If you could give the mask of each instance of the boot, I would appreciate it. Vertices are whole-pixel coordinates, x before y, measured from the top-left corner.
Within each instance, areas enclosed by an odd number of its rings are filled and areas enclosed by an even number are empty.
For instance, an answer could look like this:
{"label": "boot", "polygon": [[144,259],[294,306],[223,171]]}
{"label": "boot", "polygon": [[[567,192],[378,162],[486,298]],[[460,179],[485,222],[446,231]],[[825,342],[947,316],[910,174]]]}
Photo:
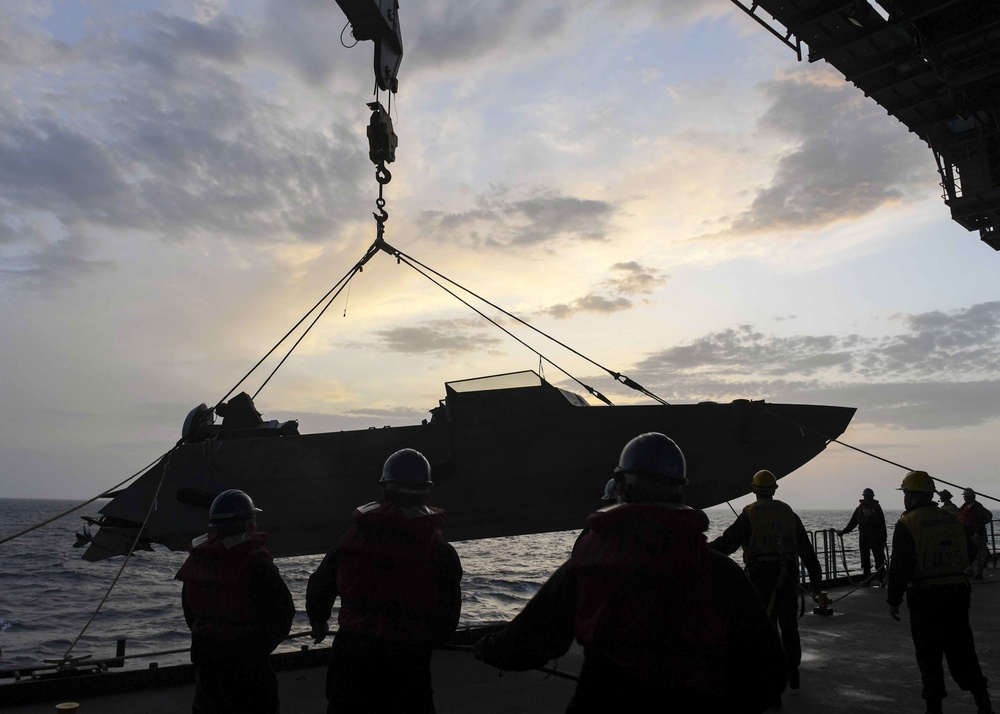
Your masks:
{"label": "boot", "polygon": [[942,698],[937,698],[935,699],[926,699],[926,714],[942,714]]}
{"label": "boot", "polygon": [[972,691],[977,708],[977,714],[993,714],[993,711],[990,698],[986,689],[984,687],[983,689]]}

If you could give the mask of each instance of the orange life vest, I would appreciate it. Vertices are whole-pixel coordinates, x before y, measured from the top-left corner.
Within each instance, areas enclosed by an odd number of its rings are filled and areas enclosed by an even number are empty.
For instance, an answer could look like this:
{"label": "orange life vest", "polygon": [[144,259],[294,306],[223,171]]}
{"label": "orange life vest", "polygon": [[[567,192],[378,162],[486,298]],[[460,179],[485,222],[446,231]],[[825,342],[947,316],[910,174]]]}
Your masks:
{"label": "orange life vest", "polygon": [[340,627],[355,633],[390,639],[420,641],[428,636],[427,621],[437,604],[438,597],[433,575],[433,555],[442,538],[440,528],[445,514],[442,510],[421,506],[398,507],[393,504],[373,503],[356,508],[353,524],[339,544],[340,561],[337,573],[337,589],[342,601],[338,620]]}
{"label": "orange life vest", "polygon": [[191,634],[204,636],[217,641],[227,641],[258,630],[257,613],[250,596],[249,585],[251,574],[259,558],[272,558],[264,545],[265,533],[252,533],[243,541],[230,548],[225,545],[226,539],[213,535],[191,548],[189,556],[175,577],[186,584],[184,595],[189,608],[195,615]]}
{"label": "orange life vest", "polygon": [[602,655],[636,678],[715,693],[722,688],[726,648],[726,630],[721,617],[712,604],[709,576],[709,554],[704,533],[709,523],[703,511],[673,508],[655,504],[626,504],[597,512],[588,518],[589,531],[580,538],[568,563],[577,583],[578,599],[574,626],[576,638],[586,647],[596,648]]}

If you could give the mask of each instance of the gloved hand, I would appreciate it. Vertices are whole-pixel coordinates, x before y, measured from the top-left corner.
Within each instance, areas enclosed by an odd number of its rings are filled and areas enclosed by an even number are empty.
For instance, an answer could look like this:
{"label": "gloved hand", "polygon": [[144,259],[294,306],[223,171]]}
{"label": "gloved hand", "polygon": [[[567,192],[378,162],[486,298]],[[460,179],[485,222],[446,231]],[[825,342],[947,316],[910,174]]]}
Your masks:
{"label": "gloved hand", "polygon": [[843,537],[846,531],[840,530],[837,531],[838,536]]}
{"label": "gloved hand", "polygon": [[314,644],[318,644],[324,640],[329,633],[328,621],[310,620],[311,634],[314,640]]}
{"label": "gloved hand", "polygon": [[899,606],[895,606],[889,605],[889,613],[892,618],[897,621],[900,621],[899,610]]}

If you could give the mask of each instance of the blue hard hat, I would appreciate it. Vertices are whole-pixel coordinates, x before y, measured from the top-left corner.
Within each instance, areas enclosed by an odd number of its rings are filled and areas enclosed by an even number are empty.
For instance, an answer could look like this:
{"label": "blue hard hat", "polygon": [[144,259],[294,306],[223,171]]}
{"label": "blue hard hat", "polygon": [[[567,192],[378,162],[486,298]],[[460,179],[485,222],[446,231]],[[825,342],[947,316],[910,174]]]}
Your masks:
{"label": "blue hard hat", "polygon": [[255,507],[251,498],[243,491],[236,489],[229,489],[219,494],[214,500],[209,510],[209,527],[218,527],[230,523],[251,521],[261,509]]}
{"label": "blue hard hat", "polygon": [[632,473],[681,484],[687,484],[686,463],[683,453],[673,440],[661,433],[649,432],[638,436],[629,441],[623,449],[615,473]]}
{"label": "blue hard hat", "polygon": [[431,477],[431,468],[429,462],[419,451],[409,448],[404,448],[392,454],[384,463],[380,484],[394,484],[401,490],[409,490],[424,491],[433,484]]}

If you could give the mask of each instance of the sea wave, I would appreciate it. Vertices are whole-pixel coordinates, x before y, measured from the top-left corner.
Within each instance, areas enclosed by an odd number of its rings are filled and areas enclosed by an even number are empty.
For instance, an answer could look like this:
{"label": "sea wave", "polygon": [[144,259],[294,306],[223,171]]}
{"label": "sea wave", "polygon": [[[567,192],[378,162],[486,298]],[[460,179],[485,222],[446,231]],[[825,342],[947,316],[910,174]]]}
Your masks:
{"label": "sea wave", "polygon": [[[82,550],[72,548],[79,525],[76,516],[97,514],[100,502],[89,505],[78,513],[0,546],[0,579],[4,584],[4,596],[0,603],[0,669],[40,666],[43,659],[60,659],[84,627],[121,567],[121,558],[92,563],[81,560]],[[127,653],[146,656],[129,664],[146,667],[153,658],[162,665],[186,661],[184,653],[159,658],[153,653],[185,648],[190,642],[180,605],[181,584],[173,578],[186,554],[160,550],[130,559],[118,583],[90,627],[73,648],[72,655],[91,654],[96,658],[114,656],[117,639],[127,640]],[[464,569],[462,627],[508,620],[518,613],[550,575],[568,557],[579,531],[560,532],[454,543]],[[319,555],[280,559],[276,562],[292,594],[297,610],[292,633],[309,631],[309,624],[304,612],[306,582],[323,557]],[[62,501],[0,500],[0,522],[11,533],[24,529],[72,506]],[[844,527],[852,511],[804,511],[799,513],[809,531]],[[710,511],[709,539],[719,535],[735,516],[726,510]],[[856,540],[845,538],[844,563],[858,571]],[[303,640],[285,643],[281,650],[295,650]],[[897,514],[887,512],[887,519],[893,523]]]}

